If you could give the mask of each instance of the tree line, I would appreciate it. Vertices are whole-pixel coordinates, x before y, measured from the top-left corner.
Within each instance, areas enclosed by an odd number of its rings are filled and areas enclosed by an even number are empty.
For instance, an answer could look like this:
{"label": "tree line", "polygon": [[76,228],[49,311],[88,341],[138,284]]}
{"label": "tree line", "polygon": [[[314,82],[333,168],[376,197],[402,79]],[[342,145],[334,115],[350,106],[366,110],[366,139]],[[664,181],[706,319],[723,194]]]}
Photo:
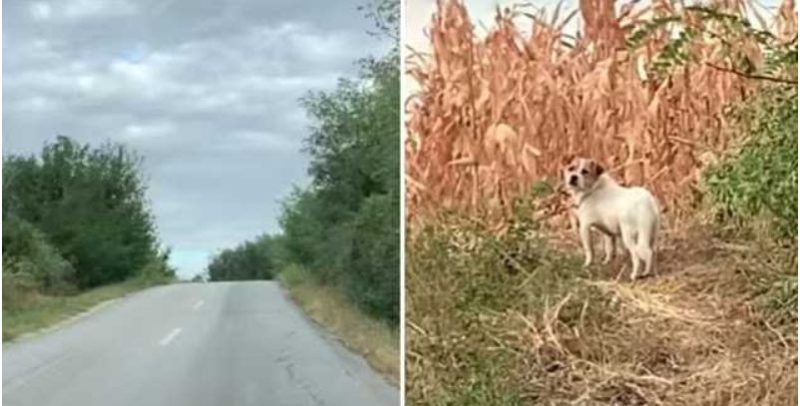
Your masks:
{"label": "tree line", "polygon": [[[308,270],[317,283],[339,287],[355,303],[372,315],[393,322],[399,321],[400,276],[399,272],[400,238],[400,83],[398,38],[399,4],[393,1],[382,1],[371,5],[365,11],[374,20],[378,34],[393,39],[394,45],[383,57],[358,60],[360,70],[356,79],[341,79],[336,89],[329,92],[311,92],[300,101],[314,123],[305,139],[304,150],[311,157],[309,171],[311,182],[307,188],[297,188],[284,201],[280,218],[281,232],[222,252],[213,259],[208,269],[210,280],[227,280],[245,275],[249,278],[269,278],[289,264],[299,265]],[[256,270],[249,266],[263,260]],[[235,271],[230,267],[237,263],[240,270]],[[266,255],[255,255],[261,249]]]}
{"label": "tree line", "polygon": [[277,272],[276,268],[278,261],[275,255],[276,244],[275,237],[268,235],[263,235],[252,241],[246,241],[233,248],[226,249],[214,256],[207,268],[208,278],[215,281],[223,281],[265,279],[273,279]]}
{"label": "tree line", "polygon": [[121,281],[144,274],[162,277],[173,277],[175,272],[167,264],[169,251],[161,248],[158,240],[153,217],[145,195],[146,189],[141,170],[141,158],[123,145],[107,143],[97,147],[79,143],[68,137],[60,136],[53,142],[47,143],[38,156],[11,155],[3,159],[3,193],[2,197],[4,308],[7,303],[4,289],[27,289],[49,294],[69,293]]}

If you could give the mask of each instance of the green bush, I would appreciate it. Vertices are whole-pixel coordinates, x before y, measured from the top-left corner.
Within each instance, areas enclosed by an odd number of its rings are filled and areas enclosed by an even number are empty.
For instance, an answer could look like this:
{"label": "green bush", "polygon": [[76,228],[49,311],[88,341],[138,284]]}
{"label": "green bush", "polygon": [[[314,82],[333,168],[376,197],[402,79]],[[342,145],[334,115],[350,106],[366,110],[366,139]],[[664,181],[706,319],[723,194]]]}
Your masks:
{"label": "green bush", "polygon": [[315,282],[315,278],[308,270],[308,269],[300,265],[294,264],[288,264],[278,275],[278,279],[285,285],[290,288],[309,283],[310,282]]}
{"label": "green bush", "polygon": [[759,95],[737,111],[735,116],[744,135],[743,143],[718,164],[708,169],[704,175],[706,189],[714,204],[716,213],[721,221],[732,221],[742,228],[747,229],[752,225],[752,219],[765,215],[769,217],[776,239],[792,239],[796,241],[798,192],[797,161],[798,109],[797,89],[765,88]]}
{"label": "green bush", "polygon": [[168,253],[166,253],[149,261],[139,272],[140,273],[136,276],[149,284],[156,284],[167,283],[175,279],[175,269],[168,265]]}
{"label": "green bush", "polygon": [[355,229],[351,254],[350,271],[345,274],[347,291],[351,299],[368,312],[374,315],[387,317],[393,322],[399,321],[400,277],[398,271],[400,260],[399,209],[397,200],[387,195],[373,195],[366,199],[355,221]]}
{"label": "green bush", "polygon": [[[739,131],[743,132],[743,142],[718,164],[708,169],[704,174],[705,187],[718,221],[733,225],[736,232],[750,236],[763,224],[767,224],[768,243],[778,242],[783,251],[769,252],[759,251],[759,257],[776,257],[775,263],[765,263],[752,285],[755,301],[767,315],[773,325],[780,326],[796,323],[797,311],[796,305],[797,291],[796,257],[792,260],[785,250],[796,251],[798,177],[797,172],[797,139],[798,101],[796,88],[764,88],[755,99],[735,110],[734,117],[737,121]],[[768,244],[761,249],[769,249]]]}
{"label": "green bush", "polygon": [[35,299],[35,293],[38,288],[38,282],[28,268],[31,263],[22,264],[4,259],[3,260],[2,287],[2,306],[4,310],[13,310],[25,307]]}
{"label": "green bush", "polygon": [[779,326],[786,325],[796,328],[797,318],[798,282],[797,274],[791,275],[782,274],[776,278],[772,278],[771,283],[765,287],[758,297],[760,306],[765,310],[774,324]]}
{"label": "green bush", "polygon": [[15,284],[23,283],[25,289],[40,289],[45,293],[59,294],[74,291],[75,287],[75,271],[70,263],[62,257],[58,250],[49,243],[45,235],[31,224],[14,216],[8,216],[3,223],[3,249],[4,271],[3,276],[13,279]]}
{"label": "green bush", "polygon": [[[580,266],[580,258],[548,247],[539,225],[534,221],[535,201],[525,198],[518,202],[514,219],[503,234],[477,219],[454,214],[445,214],[410,237],[407,243],[406,270],[406,323],[415,327],[407,330],[406,343],[407,352],[420,355],[409,359],[406,368],[408,398],[415,404],[450,405],[512,405],[534,403],[541,394],[538,360],[515,342],[516,329],[523,330],[518,315],[542,314],[569,293],[579,298],[566,304],[560,314],[560,320],[574,326],[583,311],[592,323],[603,324],[607,303],[581,282],[592,275]],[[592,301],[592,307],[583,310],[583,300]]]}

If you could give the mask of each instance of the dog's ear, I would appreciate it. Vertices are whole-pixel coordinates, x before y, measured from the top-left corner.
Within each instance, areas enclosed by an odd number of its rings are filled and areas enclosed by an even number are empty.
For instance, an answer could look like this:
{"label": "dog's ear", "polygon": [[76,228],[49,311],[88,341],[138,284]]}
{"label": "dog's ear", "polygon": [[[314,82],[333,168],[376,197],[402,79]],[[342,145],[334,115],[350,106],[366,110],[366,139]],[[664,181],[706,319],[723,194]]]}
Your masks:
{"label": "dog's ear", "polygon": [[592,159],[591,163],[591,167],[593,172],[596,177],[598,177],[605,172],[605,168],[596,161]]}

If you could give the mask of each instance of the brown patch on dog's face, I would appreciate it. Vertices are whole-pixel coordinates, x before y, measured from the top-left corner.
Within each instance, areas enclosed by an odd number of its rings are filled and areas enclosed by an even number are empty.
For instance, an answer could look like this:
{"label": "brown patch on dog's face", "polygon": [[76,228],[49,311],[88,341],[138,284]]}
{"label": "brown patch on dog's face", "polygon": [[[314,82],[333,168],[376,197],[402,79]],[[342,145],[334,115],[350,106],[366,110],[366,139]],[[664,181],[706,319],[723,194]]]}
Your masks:
{"label": "brown patch on dog's face", "polygon": [[597,180],[606,170],[598,163],[592,159],[578,157],[571,160],[563,170],[564,176],[564,183],[571,190],[579,192],[590,190]]}
{"label": "brown patch on dog's face", "polygon": [[593,160],[590,160],[588,164],[589,167],[591,172],[595,178],[599,177],[603,173],[605,172],[605,169],[597,162]]}

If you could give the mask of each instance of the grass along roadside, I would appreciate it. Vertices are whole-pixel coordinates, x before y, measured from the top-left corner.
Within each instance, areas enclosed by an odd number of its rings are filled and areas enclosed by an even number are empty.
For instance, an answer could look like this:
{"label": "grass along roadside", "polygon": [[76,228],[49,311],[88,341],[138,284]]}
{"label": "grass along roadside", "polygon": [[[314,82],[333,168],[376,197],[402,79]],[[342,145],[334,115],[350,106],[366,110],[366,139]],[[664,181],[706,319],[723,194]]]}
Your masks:
{"label": "grass along roadside", "polygon": [[397,329],[390,326],[365,314],[347,299],[342,292],[333,287],[321,285],[315,282],[310,274],[300,266],[289,266],[279,274],[278,279],[289,291],[292,298],[311,318],[331,332],[350,349],[363,356],[374,369],[390,379],[394,384],[398,384],[400,375],[399,333]]}
{"label": "grass along roadside", "polygon": [[8,341],[55,325],[87,311],[104,302],[122,297],[134,292],[153,286],[166,283],[166,280],[157,280],[138,277],[119,283],[103,286],[85,291],[74,295],[62,296],[51,296],[34,293],[27,299],[25,305],[10,309],[3,309],[2,327],[3,341]]}

